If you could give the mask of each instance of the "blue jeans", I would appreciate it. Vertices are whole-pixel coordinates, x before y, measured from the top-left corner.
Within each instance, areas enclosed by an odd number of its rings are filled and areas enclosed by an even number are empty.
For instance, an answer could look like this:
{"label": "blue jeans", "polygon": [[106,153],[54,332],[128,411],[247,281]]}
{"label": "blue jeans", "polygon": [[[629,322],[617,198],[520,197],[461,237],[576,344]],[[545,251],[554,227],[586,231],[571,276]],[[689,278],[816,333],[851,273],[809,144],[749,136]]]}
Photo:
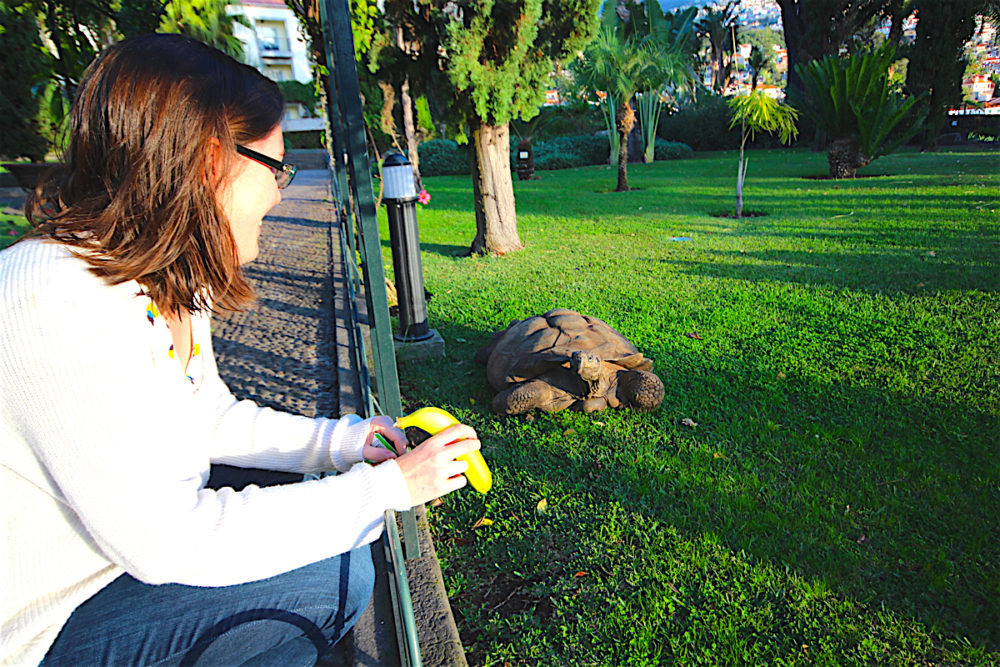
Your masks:
{"label": "blue jeans", "polygon": [[[373,590],[375,574],[368,546],[271,578],[240,585],[208,588],[175,584],[149,585],[124,574],[75,609],[42,663],[43,667],[102,665],[140,665],[162,667],[234,665],[279,666],[312,665],[350,629],[367,606]],[[299,481],[301,476],[253,471],[254,479],[248,480],[243,471],[220,466],[213,469],[209,486],[242,488],[246,483],[269,484]]]}

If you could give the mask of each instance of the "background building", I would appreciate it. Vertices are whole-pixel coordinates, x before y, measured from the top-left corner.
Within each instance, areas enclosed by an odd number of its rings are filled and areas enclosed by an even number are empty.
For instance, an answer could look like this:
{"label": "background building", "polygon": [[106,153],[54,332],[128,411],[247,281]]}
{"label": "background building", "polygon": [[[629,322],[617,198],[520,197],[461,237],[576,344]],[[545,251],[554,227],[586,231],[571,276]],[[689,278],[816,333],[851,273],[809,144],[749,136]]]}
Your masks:
{"label": "background building", "polygon": [[[295,81],[302,83],[311,83],[312,77],[306,41],[301,31],[298,19],[282,0],[245,0],[238,4],[232,4],[227,7],[227,13],[242,15],[249,25],[235,24],[232,32],[244,44],[244,61],[276,82]],[[321,130],[323,125],[322,119],[314,117],[302,103],[290,102],[286,107],[282,127],[284,132],[308,131]]]}

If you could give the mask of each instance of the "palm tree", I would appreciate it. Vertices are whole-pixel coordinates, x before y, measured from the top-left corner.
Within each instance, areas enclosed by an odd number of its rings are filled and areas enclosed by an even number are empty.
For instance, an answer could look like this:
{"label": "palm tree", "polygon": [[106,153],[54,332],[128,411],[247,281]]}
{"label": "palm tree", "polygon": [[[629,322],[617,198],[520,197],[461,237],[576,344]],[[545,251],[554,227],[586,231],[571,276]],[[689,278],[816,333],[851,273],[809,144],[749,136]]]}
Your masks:
{"label": "palm tree", "polygon": [[721,10],[709,9],[704,16],[696,25],[701,34],[708,40],[710,51],[710,64],[712,75],[712,89],[718,93],[722,93],[728,84],[731,73],[732,63],[731,55],[734,51],[737,38],[737,25],[736,0],[731,0]]}
{"label": "palm tree", "polygon": [[249,25],[246,19],[241,15],[231,15],[226,13],[227,0],[171,0],[167,3],[160,27],[160,31],[185,35],[206,43],[240,60],[243,58],[243,44],[233,33],[234,24]]}
{"label": "palm tree", "polygon": [[733,112],[730,128],[740,125],[741,131],[741,139],[736,191],[736,199],[735,218],[741,218],[743,211],[743,188],[749,159],[744,157],[745,145],[757,132],[777,133],[781,142],[786,144],[791,142],[797,135],[798,131],[796,126],[797,112],[794,108],[781,103],[763,93],[755,91],[746,96],[730,97],[729,104]]}
{"label": "palm tree", "polygon": [[597,36],[572,67],[581,86],[596,95],[599,91],[605,93],[609,110],[613,110],[614,129],[618,137],[618,180],[616,191],[627,191],[628,137],[636,122],[636,116],[630,101],[640,92],[658,90],[682,69],[682,62],[676,54],[662,48],[650,37],[625,37],[607,26],[603,26]]}
{"label": "palm tree", "polygon": [[657,126],[664,101],[676,105],[677,98],[687,93],[693,94],[697,77],[694,68],[698,45],[696,22],[698,10],[694,7],[665,14],[655,0],[649,0],[641,5],[634,5],[625,26],[626,32],[651,39],[663,55],[662,64],[664,69],[657,88],[641,91],[635,98],[644,145],[643,161],[649,163],[653,161]]}
{"label": "palm tree", "polygon": [[829,169],[831,178],[853,178],[858,168],[866,166],[877,157],[890,153],[916,134],[921,127],[926,110],[915,106],[920,98],[903,96],[893,91],[888,71],[895,58],[895,48],[886,43],[881,49],[861,52],[847,58],[829,56],[796,66],[805,88],[796,105],[826,134]]}

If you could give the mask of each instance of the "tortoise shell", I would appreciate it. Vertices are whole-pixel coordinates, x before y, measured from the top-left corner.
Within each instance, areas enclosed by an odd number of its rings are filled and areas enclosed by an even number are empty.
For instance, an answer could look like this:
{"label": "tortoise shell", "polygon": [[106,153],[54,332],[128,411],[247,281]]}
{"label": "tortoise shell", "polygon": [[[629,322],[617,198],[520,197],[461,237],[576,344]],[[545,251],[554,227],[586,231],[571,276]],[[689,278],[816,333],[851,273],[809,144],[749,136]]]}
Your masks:
{"label": "tortoise shell", "polygon": [[513,322],[505,329],[494,333],[489,344],[480,351],[479,359],[486,362],[488,382],[496,390],[501,390],[512,384],[523,382],[560,367],[568,368],[573,352],[583,351],[630,370],[651,370],[653,363],[639,354],[637,348],[619,332],[599,319],[566,309],[553,309],[541,315]]}

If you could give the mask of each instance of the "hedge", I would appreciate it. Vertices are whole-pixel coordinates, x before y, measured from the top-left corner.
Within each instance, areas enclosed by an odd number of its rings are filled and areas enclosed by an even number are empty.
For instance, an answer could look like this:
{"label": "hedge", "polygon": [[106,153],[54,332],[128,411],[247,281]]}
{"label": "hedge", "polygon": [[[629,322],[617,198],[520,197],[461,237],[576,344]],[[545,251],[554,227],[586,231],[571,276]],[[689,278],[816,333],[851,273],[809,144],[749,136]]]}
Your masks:
{"label": "hedge", "polygon": [[[574,135],[558,137],[545,141],[534,141],[532,148],[536,170],[549,170],[570,168],[608,163],[610,149],[607,137],[599,135]],[[456,142],[443,139],[435,139],[421,143],[420,148],[420,171],[423,176],[462,175],[471,173],[470,145],[459,146]],[[657,139],[654,154],[656,160],[679,159],[693,157],[693,151],[691,147],[683,143]],[[512,136],[510,158],[512,171],[516,168],[517,138]]]}
{"label": "hedge", "polygon": [[[656,135],[664,140],[685,143],[695,151],[714,150],[730,150],[739,148],[740,138],[740,127],[730,129],[731,113],[727,98],[717,95],[703,94],[695,104],[690,104],[668,116],[661,116]],[[757,133],[750,145],[756,148],[774,147],[780,145],[777,139],[766,133]]]}
{"label": "hedge", "polygon": [[695,155],[693,149],[685,143],[668,141],[656,137],[654,144],[654,160],[658,161],[667,160],[692,158]]}
{"label": "hedge", "polygon": [[419,158],[420,172],[422,176],[459,175],[466,175],[471,174],[471,167],[468,145],[459,146],[456,142],[445,139],[434,139],[419,144]]}

